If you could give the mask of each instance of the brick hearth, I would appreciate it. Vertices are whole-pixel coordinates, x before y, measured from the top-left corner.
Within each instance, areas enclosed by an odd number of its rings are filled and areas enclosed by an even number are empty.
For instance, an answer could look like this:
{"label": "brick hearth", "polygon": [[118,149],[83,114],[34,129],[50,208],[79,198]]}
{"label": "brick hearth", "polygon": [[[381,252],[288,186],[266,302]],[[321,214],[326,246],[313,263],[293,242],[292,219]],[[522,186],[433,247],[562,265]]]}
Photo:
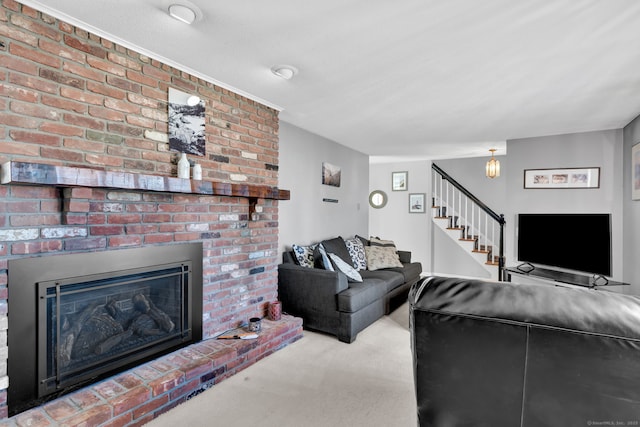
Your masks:
{"label": "brick hearth", "polygon": [[40,427],[61,425],[70,426],[100,426],[105,427],[128,426],[139,426],[180,404],[278,350],[302,337],[302,320],[285,314],[280,321],[274,322],[265,319],[258,340],[206,340],[180,350],[48,403],[38,408],[24,412],[0,423],[2,427]]}

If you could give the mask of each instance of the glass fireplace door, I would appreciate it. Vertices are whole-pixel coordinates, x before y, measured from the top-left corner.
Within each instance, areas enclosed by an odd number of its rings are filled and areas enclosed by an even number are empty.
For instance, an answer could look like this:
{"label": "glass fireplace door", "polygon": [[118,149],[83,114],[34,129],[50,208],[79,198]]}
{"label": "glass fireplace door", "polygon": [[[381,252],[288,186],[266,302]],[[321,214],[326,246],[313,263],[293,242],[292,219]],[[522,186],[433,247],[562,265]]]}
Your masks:
{"label": "glass fireplace door", "polygon": [[188,285],[191,266],[187,261],[113,273],[71,278],[60,281],[38,282],[38,397],[44,396],[96,377],[103,373],[119,369],[166,350],[191,339],[191,328],[188,315],[189,299]]}

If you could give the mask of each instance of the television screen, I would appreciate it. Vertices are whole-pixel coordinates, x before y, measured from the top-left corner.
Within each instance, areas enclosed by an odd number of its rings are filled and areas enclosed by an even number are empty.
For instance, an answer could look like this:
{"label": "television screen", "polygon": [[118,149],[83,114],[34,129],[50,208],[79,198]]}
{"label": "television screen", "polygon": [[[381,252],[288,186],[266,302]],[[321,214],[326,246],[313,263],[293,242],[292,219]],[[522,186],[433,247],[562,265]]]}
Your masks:
{"label": "television screen", "polygon": [[607,276],[611,276],[611,221],[610,214],[519,214],[517,251],[519,261]]}

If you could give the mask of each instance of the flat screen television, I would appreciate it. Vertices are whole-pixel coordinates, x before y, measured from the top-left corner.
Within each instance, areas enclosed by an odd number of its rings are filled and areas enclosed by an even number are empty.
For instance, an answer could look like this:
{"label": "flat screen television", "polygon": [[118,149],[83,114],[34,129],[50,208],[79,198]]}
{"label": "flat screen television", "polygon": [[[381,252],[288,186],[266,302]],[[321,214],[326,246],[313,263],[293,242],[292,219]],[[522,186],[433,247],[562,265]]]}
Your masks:
{"label": "flat screen television", "polygon": [[517,248],[518,260],[523,262],[606,276],[611,276],[611,214],[592,214],[519,214]]}

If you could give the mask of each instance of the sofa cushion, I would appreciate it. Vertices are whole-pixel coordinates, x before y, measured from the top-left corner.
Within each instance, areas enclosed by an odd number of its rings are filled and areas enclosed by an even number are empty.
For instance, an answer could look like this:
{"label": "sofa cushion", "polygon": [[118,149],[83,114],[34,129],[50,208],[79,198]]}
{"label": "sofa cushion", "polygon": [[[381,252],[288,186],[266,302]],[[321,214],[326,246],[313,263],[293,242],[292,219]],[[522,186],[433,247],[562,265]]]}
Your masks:
{"label": "sofa cushion", "polygon": [[293,244],[292,249],[295,256],[295,260],[297,264],[304,267],[313,268],[314,266],[314,255],[313,257],[314,250],[317,245],[304,246],[295,244]]}
{"label": "sofa cushion", "polygon": [[323,240],[321,243],[324,247],[327,253],[333,253],[337,255],[344,261],[350,264],[352,263],[351,257],[348,251],[344,239],[339,236],[332,239],[327,240]]}
{"label": "sofa cushion", "polygon": [[403,267],[396,252],[395,248],[378,246],[369,246],[365,248],[367,260],[367,267],[370,271],[386,268],[398,267],[401,268]]}
{"label": "sofa cushion", "polygon": [[402,274],[404,278],[404,282],[409,282],[414,280],[418,278],[422,272],[422,266],[420,262],[416,262],[412,263],[403,263],[403,268],[391,268],[386,271],[393,271]]}
{"label": "sofa cushion", "polygon": [[361,276],[358,271],[335,254],[329,253],[328,255],[334,267],[334,271],[339,271],[347,276],[348,281],[353,282],[362,282],[363,280]]}
{"label": "sofa cushion", "polygon": [[356,237],[345,240],[346,247],[351,257],[353,266],[357,270],[366,270],[367,266],[366,261],[366,255],[364,246],[361,240]]}
{"label": "sofa cushion", "polygon": [[363,271],[360,272],[363,280],[367,281],[373,279],[377,279],[382,281],[385,283],[387,292],[392,290],[399,286],[405,282],[404,277],[402,273],[398,271],[393,271],[396,269],[385,269],[387,270]]}
{"label": "sofa cushion", "polygon": [[344,312],[355,312],[365,307],[375,301],[381,300],[387,292],[387,287],[385,281],[374,278],[365,280],[361,283],[350,283],[348,289],[344,290],[338,294],[338,310]]}

